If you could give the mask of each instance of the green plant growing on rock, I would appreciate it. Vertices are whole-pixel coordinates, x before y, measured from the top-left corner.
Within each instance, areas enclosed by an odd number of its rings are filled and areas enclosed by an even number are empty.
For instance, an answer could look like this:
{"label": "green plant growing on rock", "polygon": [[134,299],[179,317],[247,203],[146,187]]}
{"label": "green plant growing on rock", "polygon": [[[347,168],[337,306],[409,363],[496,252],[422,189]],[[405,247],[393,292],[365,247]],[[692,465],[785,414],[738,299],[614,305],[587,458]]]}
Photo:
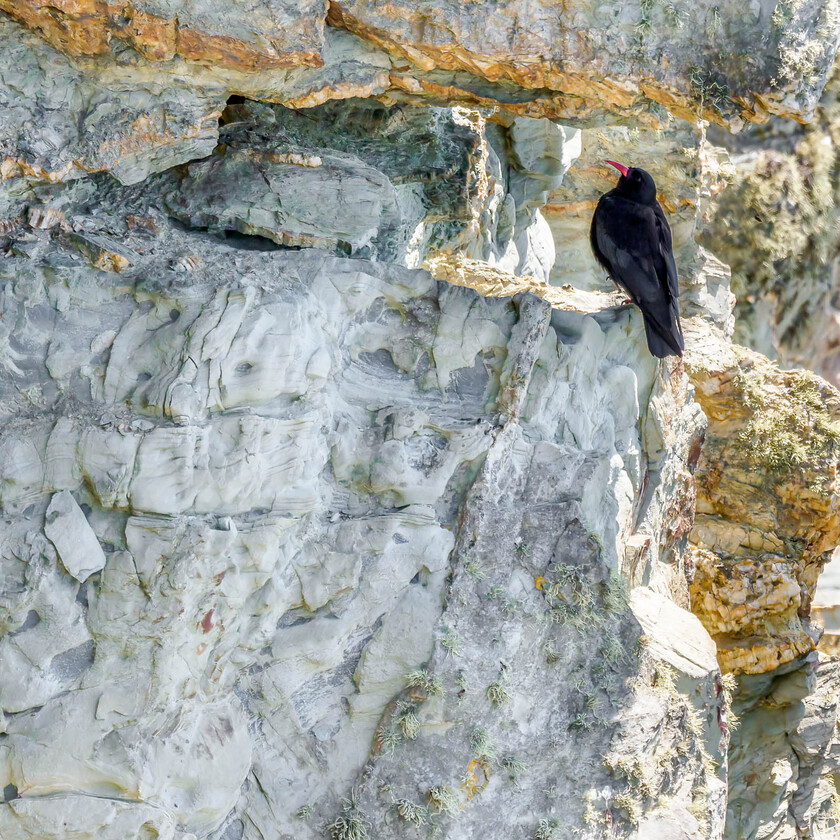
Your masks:
{"label": "green plant growing on rock", "polygon": [[696,739],[702,739],[705,727],[705,722],[703,713],[698,710],[690,701],[686,700],[685,707],[685,719],[688,730]]}
{"label": "green plant growing on rock", "polygon": [[585,692],[583,695],[584,710],[593,714],[600,706],[601,702],[595,694],[591,692]]}
{"label": "green plant growing on rock", "polygon": [[626,780],[632,789],[642,797],[647,798],[652,797],[654,793],[654,781],[652,777],[651,769],[646,764],[642,757],[635,755],[628,755],[613,752],[606,755],[602,760],[604,765],[615,778]]}
{"label": "green plant growing on rock", "polygon": [[554,819],[544,818],[539,821],[534,834],[534,840],[561,840],[562,837],[560,824]]}
{"label": "green plant growing on rock", "polygon": [[414,704],[403,701],[399,701],[396,708],[395,719],[404,737],[409,740],[413,740],[417,738],[420,728],[419,720],[416,714],[416,708]]}
{"label": "green plant growing on rock", "polygon": [[[815,367],[814,351],[822,345],[817,339],[825,328],[826,312],[834,309],[831,299],[837,282],[830,267],[840,248],[840,171],[836,127],[840,105],[837,95],[840,74],[833,72],[814,120],[792,134],[789,142],[760,151],[739,162],[728,187],[714,200],[712,221],[699,238],[705,248],[715,242],[717,256],[732,269],[732,290],[736,296],[736,342],[753,347],[761,334],[783,362],[783,367]],[[823,49],[814,31],[814,37],[797,38],[783,37],[780,46],[779,86],[791,79],[803,80],[814,68],[814,51]],[[799,0],[781,0],[772,16],[783,36],[790,35],[789,21]]]}
{"label": "green plant growing on rock", "polygon": [[629,606],[629,595],[627,582],[623,576],[611,573],[609,578],[605,587],[604,600],[604,606],[608,613],[620,616],[626,614]]}
{"label": "green plant growing on rock", "polygon": [[670,665],[660,661],[654,663],[652,678],[652,687],[659,693],[672,697],[677,695],[676,679],[677,679],[676,673]]}
{"label": "green plant growing on rock", "polygon": [[692,816],[697,820],[699,829],[701,836],[708,836],[709,828],[709,812],[708,789],[705,785],[692,789],[692,801],[687,809]]}
{"label": "green plant growing on rock", "polygon": [[619,684],[619,678],[613,669],[614,663],[607,662],[604,658],[602,653],[602,658],[595,661],[591,668],[590,672],[593,680],[597,686],[604,690],[611,699]]}
{"label": "green plant growing on rock", "polygon": [[595,806],[595,794],[590,790],[583,794],[584,813],[583,816],[584,823],[591,826],[600,823],[602,819]]}
{"label": "green plant growing on rock", "polygon": [[737,729],[740,723],[732,708],[733,695],[737,690],[738,685],[736,676],[731,673],[721,674],[720,681],[723,706],[726,715],[727,729],[732,730]]}
{"label": "green plant growing on rock", "polygon": [[445,625],[442,629],[442,636],[440,640],[441,647],[450,655],[457,655],[458,645],[458,641],[457,636],[452,629]]}
{"label": "green plant growing on rock", "polygon": [[510,598],[505,598],[502,602],[502,613],[507,619],[518,613],[523,605],[516,599]]}
{"label": "green plant growing on rock", "polygon": [[302,806],[297,810],[296,814],[296,818],[300,820],[304,820],[309,818],[313,811],[312,805],[307,803]]}
{"label": "green plant growing on rock", "polygon": [[571,626],[580,631],[592,629],[600,623],[603,617],[600,611],[596,609],[596,591],[592,583],[580,568],[557,563],[551,569],[551,578],[543,584],[541,591],[548,606],[551,619],[557,623]]}
{"label": "green plant growing on rock", "polygon": [[587,732],[592,730],[596,722],[594,717],[590,712],[582,711],[575,714],[568,726],[569,730],[577,732]]}
{"label": "green plant growing on rock", "polygon": [[[818,377],[808,371],[790,371],[781,375],[786,388],[773,387],[767,370],[742,369],[734,380],[739,393],[752,413],[746,425],[737,438],[737,445],[750,459],[763,466],[771,476],[783,476],[835,457],[840,441],[840,424],[827,405],[828,392],[825,383]],[[820,490],[820,479],[815,479],[813,490]]]}
{"label": "green plant growing on rock", "polygon": [[692,65],[688,70],[689,83],[693,96],[699,103],[701,116],[707,106],[722,114],[728,105],[729,99],[729,89],[725,79],[712,69],[705,69],[697,65]]}
{"label": "green plant growing on rock", "polygon": [[604,641],[599,652],[604,661],[609,664],[615,664],[623,660],[626,656],[623,643],[619,637],[612,631],[607,631],[604,637]]}
{"label": "green plant growing on rock", "polygon": [[451,786],[442,784],[434,786],[428,791],[427,796],[430,806],[435,809],[436,813],[446,813],[452,815],[457,815],[460,810],[460,800],[457,790]]}
{"label": "green plant growing on rock", "polygon": [[795,12],[795,0],[781,0],[776,5],[771,17],[771,21],[774,27],[780,30],[785,29],[789,23],[793,20]]}
{"label": "green plant growing on rock", "polygon": [[400,818],[419,827],[426,824],[428,820],[428,810],[425,806],[417,804],[407,799],[402,798],[395,801],[394,805]]}
{"label": "green plant growing on rock", "polygon": [[527,768],[527,764],[514,754],[506,754],[501,761],[501,766],[508,772],[510,780],[516,784],[520,776],[526,772]]}
{"label": "green plant growing on rock", "polygon": [[480,560],[474,557],[471,557],[463,561],[463,567],[467,574],[477,580],[483,580],[486,576],[486,572]]}
{"label": "green plant growing on rock", "polygon": [[707,751],[701,746],[700,754],[703,771],[708,778],[716,775],[718,764]]}
{"label": "green plant growing on rock", "polygon": [[671,0],[667,0],[664,4],[664,9],[666,14],[671,20],[674,25],[677,29],[681,29],[684,27],[687,16],[686,12],[678,6]]}
{"label": "green plant growing on rock", "polygon": [[406,676],[407,686],[413,688],[419,688],[429,697],[438,696],[442,694],[443,690],[441,682],[437,677],[433,677],[429,675],[426,669],[422,668],[409,672]]}
{"label": "green plant growing on rock", "polygon": [[353,801],[345,801],[343,808],[344,813],[332,823],[328,825],[326,830],[330,840],[369,840],[366,821]]}
{"label": "green plant growing on rock", "polygon": [[389,728],[380,730],[377,735],[377,739],[381,751],[386,754],[393,754],[396,749],[402,742],[402,736],[397,732]]}
{"label": "green plant growing on rock", "polygon": [[486,688],[486,694],[488,698],[494,706],[501,707],[507,704],[510,700],[510,694],[505,684],[505,679],[504,674],[500,674],[498,678]]}
{"label": "green plant growing on rock", "polygon": [[487,729],[479,726],[474,726],[470,733],[469,739],[470,747],[475,757],[480,759],[491,760],[495,758],[495,746],[492,737]]}
{"label": "green plant growing on rock", "polygon": [[642,802],[638,795],[630,791],[624,791],[612,797],[611,802],[611,806],[619,810],[624,811],[627,821],[634,826],[638,825],[641,819],[642,813]]}
{"label": "green plant growing on rock", "polygon": [[652,13],[654,6],[654,0],[640,0],[640,17],[634,29],[641,39],[642,39],[651,33],[653,28],[652,23]]}
{"label": "green plant growing on rock", "polygon": [[687,697],[682,697],[684,704],[684,709],[686,728],[694,740],[694,744],[698,752],[703,772],[708,776],[715,776],[717,768],[717,763],[706,750],[704,737],[706,726],[705,714],[696,708]]}
{"label": "green plant growing on rock", "polygon": [[639,658],[646,654],[649,649],[651,642],[650,638],[645,634],[640,634],[634,646],[634,654]]}

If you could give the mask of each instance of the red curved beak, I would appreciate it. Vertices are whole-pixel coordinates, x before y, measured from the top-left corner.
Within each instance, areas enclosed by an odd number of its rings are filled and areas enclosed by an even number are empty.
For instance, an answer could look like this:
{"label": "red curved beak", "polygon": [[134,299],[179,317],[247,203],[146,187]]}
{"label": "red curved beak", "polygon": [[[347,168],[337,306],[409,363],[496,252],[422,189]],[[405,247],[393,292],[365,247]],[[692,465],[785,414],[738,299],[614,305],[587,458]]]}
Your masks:
{"label": "red curved beak", "polygon": [[610,165],[616,168],[620,172],[622,176],[626,177],[628,172],[628,168],[622,164],[609,160],[604,161]]}

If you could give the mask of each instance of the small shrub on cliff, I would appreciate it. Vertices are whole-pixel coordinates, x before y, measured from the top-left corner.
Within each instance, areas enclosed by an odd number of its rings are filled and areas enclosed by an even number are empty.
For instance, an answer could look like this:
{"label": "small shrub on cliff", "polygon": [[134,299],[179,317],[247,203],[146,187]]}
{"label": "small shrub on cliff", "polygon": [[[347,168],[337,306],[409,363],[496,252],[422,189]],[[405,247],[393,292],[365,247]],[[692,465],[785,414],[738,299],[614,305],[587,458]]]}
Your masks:
{"label": "small shrub on cliff", "polygon": [[482,727],[474,726],[470,734],[469,739],[471,749],[474,755],[478,758],[489,760],[495,758],[495,748],[493,740],[488,730]]}
{"label": "small shrub on cliff", "polygon": [[611,806],[624,812],[628,822],[632,825],[638,825],[642,815],[642,803],[640,798],[635,794],[630,791],[625,791],[614,796],[611,801]]}
{"label": "small shrub on cliff", "polygon": [[562,835],[560,826],[557,820],[545,818],[540,820],[535,831],[534,840],[561,840]]}
{"label": "small shrub on cliff", "polygon": [[424,667],[408,673],[406,677],[408,687],[419,688],[429,697],[438,696],[443,692],[441,681],[436,677],[430,676]]}
{"label": "small shrub on cliff", "polygon": [[[829,402],[833,397],[822,380],[807,371],[782,372],[771,380],[768,369],[742,368],[734,382],[746,406],[753,412],[737,438],[737,446],[753,460],[775,476],[784,475],[818,463],[834,456],[840,444],[840,424],[829,410]],[[815,478],[815,486],[821,479]]]}
{"label": "small shrub on cliff", "polygon": [[355,802],[345,801],[343,815],[339,816],[334,822],[327,826],[327,833],[331,840],[369,840],[365,819],[358,810]]}
{"label": "small shrub on cliff", "polygon": [[447,813],[451,815],[456,815],[460,809],[460,803],[457,790],[451,786],[447,785],[436,785],[429,790],[427,796],[431,807],[435,809],[437,813]]}
{"label": "small shrub on cliff", "polygon": [[639,755],[628,755],[616,753],[610,753],[602,758],[605,766],[615,778],[626,780],[634,791],[644,798],[653,796],[655,783],[650,769]]}
{"label": "small shrub on cliff", "polygon": [[386,754],[392,754],[402,741],[402,738],[400,734],[390,729],[383,729],[378,733],[377,738],[381,751]]}
{"label": "small shrub on cliff", "polygon": [[737,716],[732,709],[732,704],[733,696],[738,686],[737,678],[731,673],[721,674],[720,680],[722,707],[722,720],[725,721],[725,728],[731,732],[739,727],[740,722]]}
{"label": "small shrub on cliff", "polygon": [[628,611],[629,597],[627,582],[620,574],[610,574],[604,596],[604,606],[611,613],[618,615],[623,615]]}
{"label": "small shrub on cliff", "polygon": [[398,725],[402,733],[406,739],[411,740],[416,739],[419,733],[420,727],[419,721],[416,715],[415,705],[401,701],[397,705],[397,710],[395,716]]}
{"label": "small shrub on cliff", "polygon": [[503,675],[488,686],[486,692],[488,699],[492,702],[494,706],[500,707],[506,705],[510,700],[510,695],[508,690],[504,683]]}
{"label": "small shrub on cliff", "polygon": [[397,799],[394,804],[400,818],[417,826],[422,826],[426,824],[428,817],[428,811],[426,807],[414,803],[407,799]]}
{"label": "small shrub on cliff", "polygon": [[501,761],[501,766],[508,771],[510,780],[516,784],[518,779],[527,769],[527,764],[520,758],[513,754],[508,754],[503,757]]}

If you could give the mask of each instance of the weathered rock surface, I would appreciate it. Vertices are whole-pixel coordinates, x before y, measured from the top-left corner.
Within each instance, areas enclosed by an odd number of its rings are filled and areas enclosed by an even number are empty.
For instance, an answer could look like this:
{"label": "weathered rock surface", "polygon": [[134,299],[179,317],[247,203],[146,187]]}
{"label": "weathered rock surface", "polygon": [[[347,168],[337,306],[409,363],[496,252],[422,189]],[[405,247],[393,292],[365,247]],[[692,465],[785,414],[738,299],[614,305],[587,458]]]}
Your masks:
{"label": "weathered rock surface", "polygon": [[[137,258],[119,277],[128,294],[116,300],[106,293],[117,276],[84,266],[58,232],[40,234],[41,257],[10,257],[3,321],[20,325],[3,404],[11,409],[5,447],[34,451],[31,464],[10,459],[4,469],[5,547],[14,646],[56,619],[39,607],[43,586],[64,575],[50,546],[32,530],[56,490],[90,507],[89,522],[106,551],[107,565],[90,583],[58,590],[91,635],[90,657],[74,666],[77,691],[16,702],[6,723],[4,783],[21,795],[3,811],[4,836],[36,837],[76,799],[118,789],[109,810],[73,811],[79,836],[118,836],[141,830],[206,835],[224,820],[297,836],[318,836],[364,767],[389,779],[394,796],[418,801],[444,777],[443,742],[469,766],[475,729],[485,730],[499,754],[482,758],[492,785],[458,824],[492,825],[504,800],[524,832],[565,812],[567,798],[591,787],[598,820],[635,819],[635,798],[648,807],[672,797],[699,812],[715,811],[700,790],[723,790],[702,757],[716,754],[712,662],[688,673],[690,697],[656,693],[654,660],[632,653],[640,628],[623,610],[617,577],[624,530],[634,524],[633,500],[642,482],[637,396],[653,387],[657,372],[619,322],[551,310],[534,299],[486,301],[471,290],[437,284],[428,274],[312,252],[242,251],[199,232],[182,233],[161,219],[159,235],[131,232],[121,239]],[[601,766],[600,751],[653,766],[623,818],[624,771]],[[597,775],[559,773],[555,756],[585,750]],[[423,705],[407,674],[421,667],[443,694]],[[697,414],[689,402],[671,420],[687,439],[696,433]],[[623,729],[637,717],[663,721],[643,741]],[[386,730],[404,738],[393,755],[370,756]],[[569,691],[568,700],[536,711],[527,698]],[[664,763],[679,740],[686,771],[673,778]],[[578,635],[603,609],[607,637]],[[22,684],[37,687],[43,665],[33,655]],[[504,781],[507,754],[516,757],[521,788]],[[394,812],[387,796],[377,807],[389,826]],[[496,683],[506,699],[495,706],[485,692]],[[569,688],[566,664],[580,671],[580,686]],[[200,253],[188,272],[173,257]],[[548,752],[536,732],[557,731]],[[655,386],[681,394],[685,379]],[[316,808],[310,821],[294,816],[307,803]],[[414,769],[401,782],[395,769],[407,760]],[[67,291],[60,310],[44,305]],[[215,737],[206,766],[198,759]],[[705,721],[688,726],[691,708]],[[620,363],[630,354],[638,371]]]}
{"label": "weathered rock surface", "polygon": [[106,168],[127,184],[210,151],[216,136],[215,121],[231,93],[303,108],[354,96],[502,108],[520,116],[546,116],[572,123],[610,120],[618,116],[662,126],[670,113],[692,120],[700,114],[734,128],[746,121],[764,122],[770,113],[807,119],[814,109],[840,41],[836,0],[779,3],[775,9],[755,2],[746,12],[736,4],[702,4],[689,10],[651,4],[576,7],[573,13],[551,1],[538,6],[516,0],[502,7],[488,0],[465,7],[436,0],[402,6],[364,2],[231,4],[164,2],[129,3],[5,1],[0,6],[21,25],[2,19],[4,54],[0,90],[7,105],[16,110],[0,138],[4,177],[22,175],[56,180]]}
{"label": "weathered rock surface", "polygon": [[840,644],[840,590],[838,576],[840,565],[838,561],[838,554],[836,551],[820,576],[812,603],[812,616],[824,631],[819,643],[819,649],[827,654],[836,655]]}
{"label": "weathered rock surface", "polygon": [[46,511],[44,531],[55,547],[62,564],[70,574],[82,584],[93,573],[101,570],[106,565],[106,559],[103,551],[87,521],[82,510],[68,491],[62,490],[53,497]]}
{"label": "weathered rock surface", "polygon": [[734,290],[738,297],[736,340],[778,361],[783,368],[800,367],[811,369],[837,385],[839,381],[837,300],[837,258],[840,251],[837,166],[838,122],[840,115],[837,99],[840,76],[835,72],[825,90],[813,123],[794,127],[787,121],[773,120],[768,126],[727,141],[733,152],[732,185],[718,197],[702,241],[715,247],[719,256],[732,266]]}
{"label": "weathered rock surface", "polygon": [[697,472],[697,513],[692,539],[697,547],[691,554],[696,569],[692,585],[692,608],[716,640],[723,669],[748,673],[765,673],[813,649],[816,633],[806,622],[819,572],[840,538],[835,512],[837,501],[838,434],[840,430],[840,393],[808,372],[783,372],[757,354],[738,347],[717,354],[716,365],[708,355],[689,357],[698,399],[709,422]]}
{"label": "weathered rock surface", "polygon": [[267,3],[250,9],[234,4],[213,7],[213,3],[161,2],[157,0],[132,4],[86,2],[63,3],[56,7],[40,0],[29,3],[11,3],[6,0],[1,7],[70,55],[94,55],[109,52],[123,41],[149,59],[161,61],[177,56],[193,60],[207,60],[226,66],[249,68],[305,65],[320,66],[324,24],[322,4],[315,1]]}
{"label": "weathered rock surface", "polygon": [[[114,83],[82,68],[4,16],[0,20],[0,34],[4,45],[0,68],[0,98],[5,114],[0,126],[0,178],[58,181],[82,176],[88,172],[106,170],[125,183],[139,182],[149,174],[209,153],[216,145],[218,117],[226,99],[221,91],[203,92],[172,79],[133,85]],[[0,204],[0,213],[7,220],[10,214]]]}
{"label": "weathered rock surface", "polygon": [[763,837],[777,840],[784,838],[832,838],[840,829],[840,811],[837,804],[836,778],[840,745],[837,740],[838,664],[837,659],[827,660],[813,653],[798,668],[784,667],[770,674],[742,678],[732,707],[741,719],[741,726],[734,732],[729,752],[730,794],[726,836],[733,839]]}
{"label": "weathered rock surface", "polygon": [[[816,661],[809,611],[819,568],[835,545],[837,393],[814,376],[781,372],[758,354],[734,350],[729,268],[695,238],[732,171],[726,152],[710,145],[698,113],[731,127],[779,113],[805,119],[813,108],[840,38],[833,0],[766,7],[562,7],[551,4],[319,4],[103,3],[0,3],[4,36],[0,252],[0,675],[0,815],[2,840],[331,838],[450,837],[695,839],[833,836],[837,667]],[[604,156],[651,169],[673,223],[688,349],[684,362],[649,358],[638,313],[621,303],[587,252],[588,214],[605,188]],[[733,731],[732,702],[744,721]]]}

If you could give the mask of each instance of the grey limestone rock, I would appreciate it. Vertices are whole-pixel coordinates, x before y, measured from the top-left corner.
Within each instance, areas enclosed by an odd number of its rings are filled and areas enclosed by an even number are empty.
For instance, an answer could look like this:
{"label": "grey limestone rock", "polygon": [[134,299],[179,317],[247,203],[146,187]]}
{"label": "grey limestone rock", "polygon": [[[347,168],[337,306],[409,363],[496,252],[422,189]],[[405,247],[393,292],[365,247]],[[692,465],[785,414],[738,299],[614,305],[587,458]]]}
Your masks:
{"label": "grey limestone rock", "polygon": [[86,519],[83,512],[69,492],[64,489],[54,495],[46,511],[44,532],[53,544],[64,567],[72,576],[82,583],[93,573],[101,570],[106,564],[105,555]]}

